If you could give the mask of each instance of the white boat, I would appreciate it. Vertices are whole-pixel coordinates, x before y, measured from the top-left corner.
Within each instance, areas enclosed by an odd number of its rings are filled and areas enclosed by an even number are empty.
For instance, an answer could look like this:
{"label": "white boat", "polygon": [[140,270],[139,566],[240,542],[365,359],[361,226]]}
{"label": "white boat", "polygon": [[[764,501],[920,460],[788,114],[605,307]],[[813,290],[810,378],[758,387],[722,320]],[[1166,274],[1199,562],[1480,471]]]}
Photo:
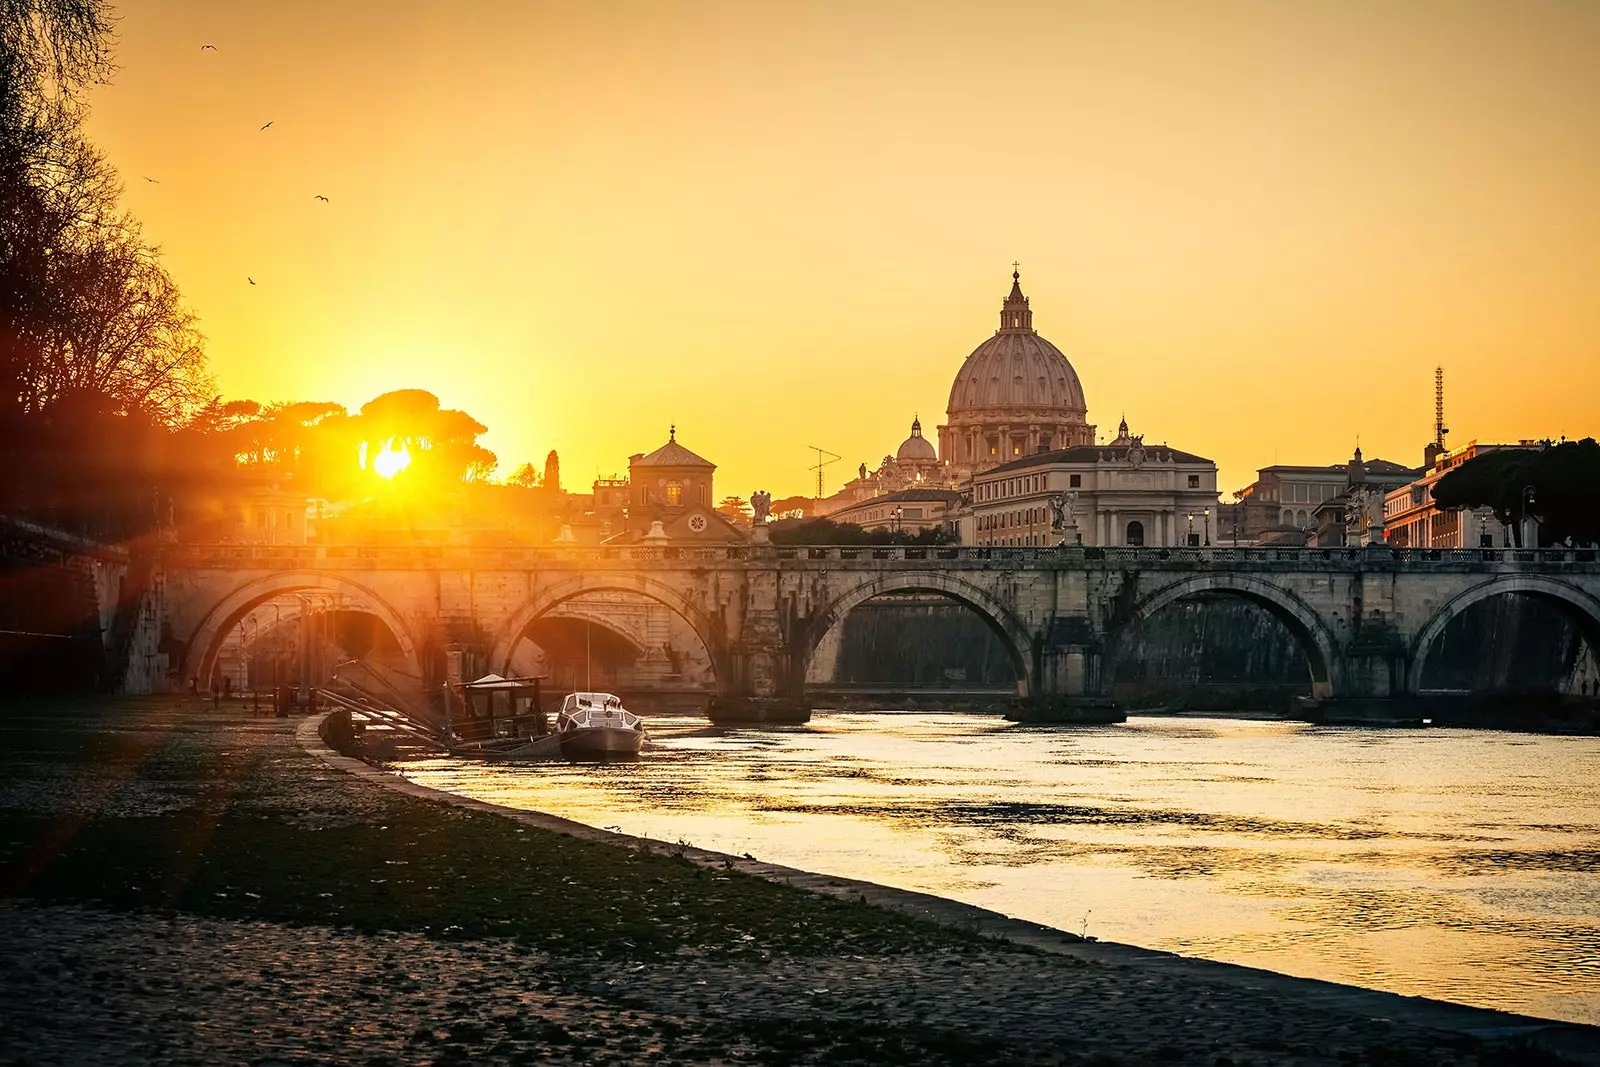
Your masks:
{"label": "white boat", "polygon": [[647,735],[642,719],[623,708],[620,698],[612,694],[600,692],[573,692],[565,697],[556,718],[555,732],[560,741],[562,755],[569,758],[596,758],[639,755]]}

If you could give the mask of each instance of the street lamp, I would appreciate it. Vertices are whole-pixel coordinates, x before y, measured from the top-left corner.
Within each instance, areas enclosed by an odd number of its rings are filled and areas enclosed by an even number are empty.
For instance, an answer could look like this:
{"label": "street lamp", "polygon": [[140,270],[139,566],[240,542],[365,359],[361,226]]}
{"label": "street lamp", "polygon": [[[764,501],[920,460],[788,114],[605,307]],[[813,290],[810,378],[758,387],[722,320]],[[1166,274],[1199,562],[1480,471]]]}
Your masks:
{"label": "street lamp", "polygon": [[901,506],[896,506],[891,513],[893,531],[897,534],[901,532],[902,528],[902,520],[903,510]]}
{"label": "street lamp", "polygon": [[1208,548],[1211,544],[1210,539],[1210,528],[1209,523],[1210,509],[1206,508],[1203,513],[1205,521],[1205,544]]}
{"label": "street lamp", "polygon": [[1186,514],[1187,526],[1185,542],[1187,547],[1195,547],[1196,540],[1193,528],[1194,513],[1190,512]]}
{"label": "street lamp", "polygon": [[272,604],[275,612],[275,619],[272,634],[273,678],[273,709],[275,716],[283,713],[281,674],[282,670],[281,657],[281,604],[275,599]]}
{"label": "street lamp", "polygon": [[1526,534],[1530,537],[1533,543],[1523,546],[1530,548],[1537,548],[1537,534],[1532,530],[1528,528],[1528,512],[1535,500],[1535,488],[1532,484],[1523,487],[1521,496],[1522,500],[1522,525]]}

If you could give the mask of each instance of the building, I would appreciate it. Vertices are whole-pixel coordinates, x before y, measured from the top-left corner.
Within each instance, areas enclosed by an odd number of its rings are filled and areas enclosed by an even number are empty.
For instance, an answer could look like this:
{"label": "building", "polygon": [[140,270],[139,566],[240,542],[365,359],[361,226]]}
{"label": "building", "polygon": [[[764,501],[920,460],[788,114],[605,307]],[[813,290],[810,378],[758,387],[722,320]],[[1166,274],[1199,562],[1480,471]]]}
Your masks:
{"label": "building", "polygon": [[1014,270],[1012,288],[1002,307],[999,329],[966,357],[953,382],[948,402],[946,423],[938,427],[938,458],[963,483],[973,475],[1042,452],[1095,444],[1095,427],[1087,422],[1086,400],[1077,373],[1060,349],[1035,332],[1029,301],[1020,288],[1020,274]]}
{"label": "building", "polygon": [[1020,274],[1014,270],[1011,291],[1003,303],[998,330],[967,356],[954,377],[944,423],[938,427],[938,446],[924,437],[920,419],[913,419],[910,436],[874,469],[862,462],[855,477],[834,494],[817,502],[816,515],[838,518],[841,511],[882,496],[908,490],[957,490],[969,485],[975,473],[1040,452],[1094,444],[1096,427],[1088,423],[1085,397],[1076,371],[1058,348],[1035,331],[1029,301],[1020,288]]}
{"label": "building", "polygon": [[628,478],[596,478],[590,496],[569,495],[570,507],[562,522],[556,542],[582,544],[625,544],[639,541],[742,542],[745,534],[714,509],[714,473],[717,466],[676,441],[675,425],[669,431],[669,441],[650,453],[630,455]]}
{"label": "building", "polygon": [[885,495],[913,489],[948,490],[955,488],[949,471],[940,461],[933,444],[924,437],[919,419],[914,417],[909,436],[892,455],[885,455],[876,471],[870,470],[864,462],[860,465],[857,477],[849,481],[836,493],[818,502],[815,513],[842,522],[856,522],[855,518],[840,518],[843,511]]}
{"label": "building", "polygon": [[[1479,444],[1473,441],[1454,450],[1434,454],[1434,461],[1419,479],[1386,494],[1383,505],[1383,523],[1386,539],[1391,546],[1415,548],[1495,548],[1512,547],[1517,539],[1511,529],[1497,520],[1490,508],[1441,508],[1433,501],[1432,488],[1445,474],[1478,455],[1497,450],[1538,447],[1535,442],[1525,441],[1515,444]],[[1525,520],[1531,527],[1524,532],[1523,544],[1537,544],[1532,518]]]}
{"label": "building", "polygon": [[1317,505],[1313,510],[1305,541],[1307,547],[1328,547],[1363,546],[1384,541],[1383,503],[1389,488],[1385,475],[1372,476],[1358,446],[1345,466],[1345,486],[1339,493]]}
{"label": "building", "polygon": [[[1225,508],[1219,524],[1220,538],[1228,544],[1303,543],[1308,532],[1316,526],[1315,516],[1318,508],[1342,494],[1349,488],[1349,463],[1322,466],[1276,465],[1260,468],[1255,482],[1234,494],[1236,503]],[[1386,459],[1363,460],[1364,482],[1386,491],[1411,483],[1420,471]]]}
{"label": "building", "polygon": [[867,530],[886,530],[917,535],[929,529],[954,526],[964,493],[957,490],[912,488],[868,498],[835,511],[828,516],[832,521],[857,525]]}
{"label": "building", "polygon": [[[1116,440],[1106,445],[1080,445],[1040,452],[989,469],[974,477],[970,509],[960,523],[961,541],[966,544],[1001,546],[1048,546],[1066,541],[1095,546],[1170,546],[1211,543],[1218,533],[1212,521],[1217,507],[1217,469],[1214,461],[1164,445],[1145,445],[1141,436],[1130,435],[1124,420]],[[1054,507],[1061,505],[1064,528],[1054,527]]]}

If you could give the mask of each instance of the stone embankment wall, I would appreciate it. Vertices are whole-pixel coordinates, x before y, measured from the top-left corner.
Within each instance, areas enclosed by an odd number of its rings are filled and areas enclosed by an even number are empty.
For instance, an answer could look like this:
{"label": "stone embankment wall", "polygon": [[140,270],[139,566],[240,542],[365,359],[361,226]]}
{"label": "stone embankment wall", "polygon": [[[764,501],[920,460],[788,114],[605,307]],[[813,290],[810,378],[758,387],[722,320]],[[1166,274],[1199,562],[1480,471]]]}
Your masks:
{"label": "stone embankment wall", "polygon": [[128,567],[125,554],[36,524],[6,518],[0,520],[0,688],[7,692],[92,691],[111,687],[105,642],[114,612],[119,580]]}

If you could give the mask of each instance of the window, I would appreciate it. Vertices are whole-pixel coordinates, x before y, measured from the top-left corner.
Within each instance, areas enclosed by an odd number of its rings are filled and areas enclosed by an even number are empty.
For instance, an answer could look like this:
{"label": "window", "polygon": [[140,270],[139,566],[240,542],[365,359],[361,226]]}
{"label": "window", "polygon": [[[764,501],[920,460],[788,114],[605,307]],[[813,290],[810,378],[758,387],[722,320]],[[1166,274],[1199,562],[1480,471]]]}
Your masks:
{"label": "window", "polygon": [[1190,474],[1188,477],[1188,488],[1195,489],[1200,487],[1200,476],[1197,474]]}
{"label": "window", "polygon": [[1144,546],[1144,528],[1141,522],[1137,521],[1128,522],[1126,530],[1126,542],[1129,546],[1140,547]]}
{"label": "window", "polygon": [[1071,474],[1069,477],[1069,488],[1077,488],[1081,487],[1081,480],[1082,476],[1079,474]]}
{"label": "window", "polygon": [[681,482],[674,481],[667,483],[666,490],[666,501],[669,506],[677,506],[681,504],[683,487]]}

